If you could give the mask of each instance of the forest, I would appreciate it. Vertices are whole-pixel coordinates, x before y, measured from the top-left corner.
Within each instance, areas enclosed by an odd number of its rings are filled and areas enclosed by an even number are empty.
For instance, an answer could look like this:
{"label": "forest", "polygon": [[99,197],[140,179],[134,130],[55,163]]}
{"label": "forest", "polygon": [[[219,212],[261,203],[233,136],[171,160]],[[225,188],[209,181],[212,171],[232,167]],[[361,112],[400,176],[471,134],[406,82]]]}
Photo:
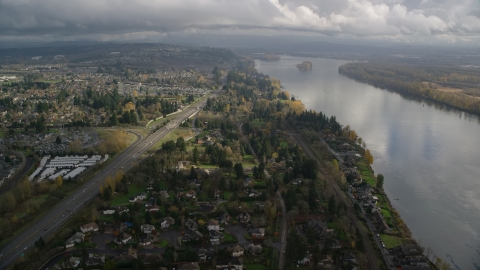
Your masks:
{"label": "forest", "polygon": [[416,96],[448,105],[471,113],[480,114],[480,74],[476,69],[451,66],[432,66],[428,65],[424,66],[418,65],[380,62],[357,62],[353,63],[349,63],[339,67],[339,73],[359,81],[371,84],[374,86],[402,93]]}

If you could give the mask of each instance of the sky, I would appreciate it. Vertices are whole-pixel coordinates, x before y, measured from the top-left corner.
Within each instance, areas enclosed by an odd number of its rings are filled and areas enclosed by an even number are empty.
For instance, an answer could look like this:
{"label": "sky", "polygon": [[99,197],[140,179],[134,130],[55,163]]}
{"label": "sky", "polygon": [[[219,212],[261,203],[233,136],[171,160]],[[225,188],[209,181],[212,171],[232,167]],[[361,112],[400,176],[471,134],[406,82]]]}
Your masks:
{"label": "sky", "polygon": [[0,0],[0,40],[39,42],[87,40],[108,41],[156,40],[166,36],[213,35],[261,35],[272,36],[279,35],[331,37],[335,38],[390,41],[404,43],[447,44],[464,43],[475,45],[480,42],[480,0],[293,0],[49,0]]}

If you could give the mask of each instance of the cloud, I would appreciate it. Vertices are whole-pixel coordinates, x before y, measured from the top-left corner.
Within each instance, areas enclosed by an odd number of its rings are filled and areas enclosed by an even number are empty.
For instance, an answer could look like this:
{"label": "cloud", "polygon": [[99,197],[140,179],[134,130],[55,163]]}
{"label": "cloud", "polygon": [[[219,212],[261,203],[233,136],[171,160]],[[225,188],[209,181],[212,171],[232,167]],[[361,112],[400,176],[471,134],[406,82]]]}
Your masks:
{"label": "cloud", "polygon": [[113,39],[137,36],[151,36],[178,33],[225,32],[234,34],[238,32],[254,34],[291,32],[355,37],[411,40],[446,37],[450,40],[463,39],[467,36],[477,38],[480,33],[480,1],[474,0],[336,0],[157,0],[0,0],[0,38],[37,39],[45,38],[72,39],[89,37],[96,38],[100,37]]}

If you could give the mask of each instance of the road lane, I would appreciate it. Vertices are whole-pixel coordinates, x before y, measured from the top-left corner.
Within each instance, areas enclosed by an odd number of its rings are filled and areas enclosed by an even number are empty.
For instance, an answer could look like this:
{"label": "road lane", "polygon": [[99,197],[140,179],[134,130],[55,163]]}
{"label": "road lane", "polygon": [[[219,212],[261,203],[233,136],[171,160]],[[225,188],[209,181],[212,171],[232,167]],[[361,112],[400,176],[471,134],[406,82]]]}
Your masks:
{"label": "road lane", "polygon": [[[33,246],[34,242],[41,237],[48,236],[68,220],[68,218],[84,206],[89,201],[99,194],[99,189],[107,176],[116,174],[119,171],[128,171],[136,161],[142,160],[141,156],[150,148],[154,145],[172,130],[179,126],[180,124],[194,114],[199,112],[206,105],[206,98],[203,98],[177,114],[175,119],[164,127],[144,138],[139,134],[135,134],[140,138],[115,158],[101,171],[89,180],[74,193],[55,206],[47,213],[32,225],[14,238],[8,243],[0,249],[0,254],[3,254],[0,259],[0,269],[4,269],[29,248]],[[217,91],[211,95],[216,96],[221,91]]]}

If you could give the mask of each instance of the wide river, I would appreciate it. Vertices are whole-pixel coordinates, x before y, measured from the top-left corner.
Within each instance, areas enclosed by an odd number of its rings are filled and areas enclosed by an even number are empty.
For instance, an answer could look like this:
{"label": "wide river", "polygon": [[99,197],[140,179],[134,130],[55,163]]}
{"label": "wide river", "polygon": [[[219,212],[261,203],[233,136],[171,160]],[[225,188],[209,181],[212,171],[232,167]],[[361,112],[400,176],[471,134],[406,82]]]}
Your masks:
{"label": "wide river", "polygon": [[[338,67],[348,62],[346,61],[326,59],[316,59],[282,56],[282,60],[275,62],[256,61],[256,67],[258,71],[279,79],[286,90],[302,101],[307,108],[323,112],[328,115],[335,115],[342,125],[350,125],[365,142],[375,157],[373,165],[375,172],[385,175],[385,189],[393,205],[397,209],[419,243],[425,247],[430,247],[437,256],[450,262],[453,268],[465,270],[480,269],[480,123],[477,117],[464,114],[459,111],[436,106],[419,99],[407,98],[392,92],[354,81],[338,73]],[[313,62],[313,69],[309,72],[301,72],[294,66],[306,60]]]}

